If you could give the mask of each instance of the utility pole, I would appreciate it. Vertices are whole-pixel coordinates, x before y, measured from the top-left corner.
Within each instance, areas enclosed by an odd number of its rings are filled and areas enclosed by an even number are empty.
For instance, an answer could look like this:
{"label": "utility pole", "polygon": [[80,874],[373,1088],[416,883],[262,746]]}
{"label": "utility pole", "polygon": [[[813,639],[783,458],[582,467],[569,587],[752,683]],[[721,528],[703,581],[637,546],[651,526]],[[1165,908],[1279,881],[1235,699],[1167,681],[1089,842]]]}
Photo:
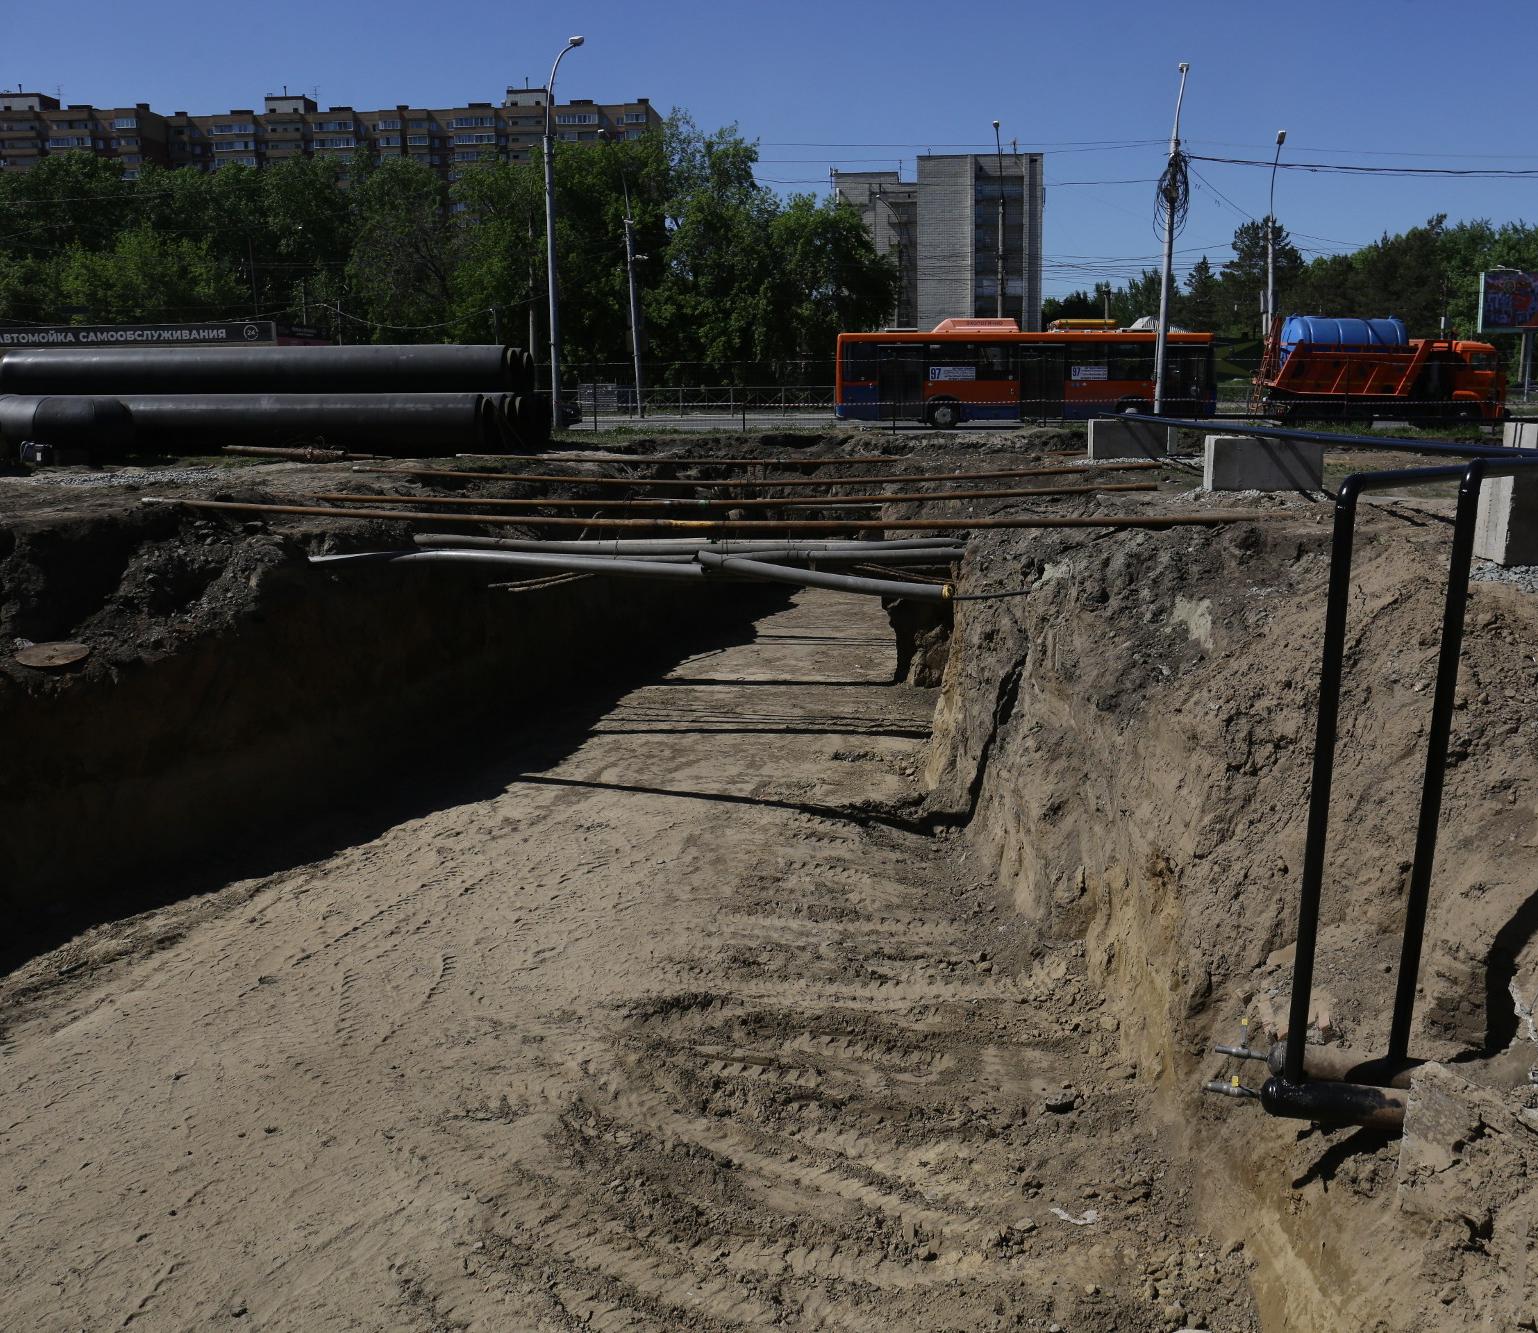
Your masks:
{"label": "utility pole", "polygon": [[1274,206],[1275,181],[1280,152],[1286,138],[1286,130],[1278,130],[1275,142],[1276,148],[1271,175],[1268,207],[1266,243],[1267,263],[1267,279],[1263,338],[1269,339],[1274,322],[1275,312],[1274,277],[1274,248],[1276,229]]}
{"label": "utility pole", "polygon": [[1000,120],[994,119],[992,123],[996,141],[996,169],[998,177],[998,198],[996,252],[996,317],[1002,318],[1004,314],[1005,286],[1005,256],[1004,247],[1005,225],[1005,206],[1004,179],[1002,169],[1002,150],[1000,136]]}
{"label": "utility pole", "polygon": [[626,215],[624,222],[624,233],[629,296],[630,321],[637,417],[644,417],[643,381],[640,339],[640,315],[635,267],[634,233],[627,188]]}
{"label": "utility pole", "polygon": [[1165,175],[1162,181],[1165,207],[1165,232],[1158,327],[1156,339],[1154,413],[1162,415],[1166,375],[1167,345],[1175,231],[1178,199],[1175,179],[1180,149],[1179,131],[1181,109],[1189,66],[1188,62],[1179,62],[1180,83]]}
{"label": "utility pole", "polygon": [[560,389],[560,351],[555,232],[554,143],[552,120],[555,80],[560,62],[569,51],[583,45],[584,37],[574,34],[561,50],[553,63],[545,99],[544,168],[547,262],[548,308],[552,428],[556,432],[563,428]]}

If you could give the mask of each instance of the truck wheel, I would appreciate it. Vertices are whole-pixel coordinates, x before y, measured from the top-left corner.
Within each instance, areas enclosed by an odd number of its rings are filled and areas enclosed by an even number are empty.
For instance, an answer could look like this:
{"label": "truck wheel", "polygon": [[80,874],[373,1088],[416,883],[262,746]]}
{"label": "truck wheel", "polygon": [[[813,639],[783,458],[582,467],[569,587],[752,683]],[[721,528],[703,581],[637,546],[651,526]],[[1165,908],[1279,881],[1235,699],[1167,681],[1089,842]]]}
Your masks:
{"label": "truck wheel", "polygon": [[939,399],[931,402],[927,408],[926,417],[929,424],[938,429],[952,429],[961,422],[961,408],[957,401],[949,399]]}

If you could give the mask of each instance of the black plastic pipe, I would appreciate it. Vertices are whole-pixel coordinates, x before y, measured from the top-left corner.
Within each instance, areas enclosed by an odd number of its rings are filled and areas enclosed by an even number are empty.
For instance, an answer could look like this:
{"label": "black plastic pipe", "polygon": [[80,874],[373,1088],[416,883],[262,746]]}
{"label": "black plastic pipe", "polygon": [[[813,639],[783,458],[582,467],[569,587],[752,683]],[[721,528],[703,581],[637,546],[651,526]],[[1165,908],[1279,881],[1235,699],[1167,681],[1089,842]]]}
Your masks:
{"label": "black plastic pipe", "polygon": [[477,393],[392,393],[135,395],[120,399],[132,417],[137,444],[206,448],[210,453],[227,444],[286,446],[307,442],[364,446],[372,453],[449,454],[467,442],[494,443],[502,438],[496,415],[484,411],[484,396]]}
{"label": "black plastic pipe", "polygon": [[[427,547],[456,547],[526,551],[563,551],[580,554],[613,554],[690,553],[706,548],[721,554],[749,554],[788,546],[784,539],[638,538],[577,539],[573,540],[501,538],[459,534],[418,534],[412,539],[417,545]],[[845,539],[797,538],[793,544],[813,558],[832,551],[884,557],[895,552],[962,552],[955,538],[920,538],[860,541]]]}
{"label": "black plastic pipe", "polygon": [[0,391],[42,394],[283,393],[529,392],[533,387],[533,365],[522,350],[497,344],[479,345],[280,346],[243,344],[237,346],[32,348],[7,350],[0,360]]}
{"label": "black plastic pipe", "polygon": [[98,455],[112,455],[125,452],[132,447],[135,436],[133,419],[121,402],[113,398],[0,395],[0,444],[11,446],[30,441],[66,448],[87,449]]}

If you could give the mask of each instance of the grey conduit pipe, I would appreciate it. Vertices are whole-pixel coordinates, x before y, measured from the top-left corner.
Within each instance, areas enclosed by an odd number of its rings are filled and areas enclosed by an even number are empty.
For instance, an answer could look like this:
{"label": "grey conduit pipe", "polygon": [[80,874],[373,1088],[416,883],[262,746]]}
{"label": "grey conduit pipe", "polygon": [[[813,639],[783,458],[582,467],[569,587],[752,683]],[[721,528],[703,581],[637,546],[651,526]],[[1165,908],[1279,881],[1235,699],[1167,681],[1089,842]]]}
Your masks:
{"label": "grey conduit pipe", "polygon": [[705,570],[694,562],[674,563],[668,560],[631,560],[609,557],[549,553],[495,552],[472,550],[405,550],[309,557],[309,564],[331,566],[391,563],[452,563],[550,570],[560,572],[598,573],[626,577],[676,578],[699,581],[705,577]]}
{"label": "grey conduit pipe", "polygon": [[952,584],[920,584],[795,569],[738,556],[724,556],[701,550],[695,558],[707,569],[715,569],[736,576],[745,576],[831,590],[935,603],[948,602],[953,594]]}

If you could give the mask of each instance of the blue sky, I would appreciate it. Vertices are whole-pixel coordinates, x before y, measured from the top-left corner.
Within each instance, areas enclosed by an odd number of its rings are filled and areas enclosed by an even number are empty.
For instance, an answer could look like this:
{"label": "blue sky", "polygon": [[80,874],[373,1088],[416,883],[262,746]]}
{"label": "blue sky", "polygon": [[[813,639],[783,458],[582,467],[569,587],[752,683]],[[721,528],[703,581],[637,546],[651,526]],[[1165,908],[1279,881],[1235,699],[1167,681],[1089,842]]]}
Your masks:
{"label": "blue sky", "polygon": [[[4,0],[0,82],[105,106],[146,101],[157,109],[209,113],[259,104],[264,92],[318,88],[322,106],[451,105],[463,100],[498,100],[507,83],[541,83],[574,22],[588,42],[562,63],[559,96],[619,100],[647,95],[659,109],[686,107],[705,129],[732,122],[761,145],[761,178],[779,188],[826,192],[829,169],[905,168],[918,152],[991,149],[995,116],[1006,140],[1047,153],[1046,291],[1050,296],[1156,263],[1152,194],[1169,134],[1180,59],[1191,63],[1182,134],[1191,153],[1269,159],[1277,128],[1289,131],[1283,160],[1417,166],[1538,168],[1533,122],[1538,1],[1375,0],[1302,8],[1233,0],[957,5],[886,0],[882,4],[592,1],[578,6],[498,4],[469,0],[434,7],[383,0],[344,7],[275,1],[210,8],[78,0],[66,9]],[[1470,180],[1339,177],[1289,172],[1278,176],[1277,214],[1306,253],[1339,251],[1424,221],[1430,215],[1538,220],[1538,179]],[[1197,162],[1189,221],[1177,244],[1181,271],[1204,252],[1219,263],[1237,223],[1266,213],[1267,170]]]}

